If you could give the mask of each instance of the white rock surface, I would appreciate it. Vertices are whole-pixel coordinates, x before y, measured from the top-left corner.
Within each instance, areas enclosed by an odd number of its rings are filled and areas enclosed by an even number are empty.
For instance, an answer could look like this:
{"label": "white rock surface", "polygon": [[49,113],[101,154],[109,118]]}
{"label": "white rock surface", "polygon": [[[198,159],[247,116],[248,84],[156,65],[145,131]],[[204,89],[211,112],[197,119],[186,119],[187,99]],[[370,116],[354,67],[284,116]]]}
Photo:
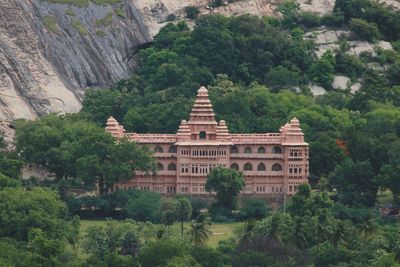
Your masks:
{"label": "white rock surface", "polygon": [[311,93],[315,96],[323,95],[327,93],[326,89],[320,86],[314,84],[310,84],[309,86]]}
{"label": "white rock surface", "polygon": [[14,148],[13,147],[13,142],[15,134],[15,130],[14,129],[10,127],[10,121],[4,121],[0,120],[0,133],[4,138],[5,143],[7,144],[7,148],[10,149]]}
{"label": "white rock surface", "polygon": [[325,14],[333,11],[333,9],[335,4],[335,0],[299,0],[298,3],[299,1],[302,10],[306,11],[313,12],[321,14]]}
{"label": "white rock surface", "polygon": [[318,58],[319,58],[326,52],[330,50],[331,51],[337,51],[339,48],[338,40],[342,37],[348,38],[352,32],[341,30],[334,31],[323,28],[322,29],[311,32],[309,32],[305,34],[305,38],[315,41],[316,47],[317,48],[315,52]]}
{"label": "white rock surface", "polygon": [[390,42],[384,41],[379,41],[377,44],[377,46],[384,50],[393,50],[393,48]]}
{"label": "white rock surface", "polygon": [[357,84],[353,84],[350,88],[350,92],[353,94],[354,94],[361,89],[362,86],[361,83],[355,83]]}
{"label": "white rock surface", "polygon": [[345,76],[336,76],[335,75],[334,80],[332,84],[332,87],[337,90],[343,90],[347,89],[350,85],[351,83],[351,79]]}
{"label": "white rock surface", "polygon": [[394,9],[399,10],[400,10],[400,2],[397,0],[378,0],[378,2],[384,4],[388,5]]}
{"label": "white rock surface", "polygon": [[388,42],[384,41],[379,41],[379,42],[375,44],[364,41],[348,41],[349,45],[350,49],[349,49],[348,53],[358,56],[363,52],[368,52],[373,54],[371,55],[376,55],[375,51],[375,47],[378,47],[384,50],[393,50],[393,49],[392,45]]}

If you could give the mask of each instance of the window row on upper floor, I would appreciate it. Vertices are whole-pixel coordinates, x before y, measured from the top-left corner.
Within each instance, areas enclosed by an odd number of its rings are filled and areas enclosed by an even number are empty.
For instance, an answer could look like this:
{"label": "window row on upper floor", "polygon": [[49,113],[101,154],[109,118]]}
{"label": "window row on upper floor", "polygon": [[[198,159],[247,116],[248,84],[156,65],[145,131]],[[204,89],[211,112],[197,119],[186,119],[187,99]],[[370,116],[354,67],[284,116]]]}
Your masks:
{"label": "window row on upper floor", "polygon": [[[209,156],[226,155],[226,151],[209,151],[205,150],[203,151],[194,151],[192,155],[196,156],[200,155]],[[276,146],[272,148],[271,153],[276,154],[282,154],[282,149],[280,146]],[[267,151],[265,147],[261,146],[259,147],[258,147],[256,152],[259,154],[263,154],[267,153]],[[154,152],[157,153],[164,153],[164,148],[158,145],[154,148]],[[177,153],[177,148],[174,144],[168,148],[168,153]],[[230,154],[235,154],[239,153],[239,148],[236,146],[232,146],[230,150]],[[244,148],[243,153],[248,154],[249,154],[253,153],[253,149],[248,146]],[[190,151],[186,150],[181,153],[184,155],[190,155]]]}
{"label": "window row on upper floor", "polygon": [[[177,147],[174,145],[170,146],[168,149],[168,153],[177,153]],[[157,153],[164,153],[164,149],[160,146],[157,146],[154,148],[154,152]]]}
{"label": "window row on upper floor", "polygon": [[[275,172],[282,171],[282,165],[278,163],[272,164],[271,171],[277,171]],[[243,171],[251,171],[253,170],[253,166],[252,163],[246,163],[243,167]],[[266,171],[266,165],[263,163],[259,163],[257,166],[257,171]],[[236,163],[232,163],[230,167],[230,168],[235,170],[238,171],[242,171],[240,170],[239,169],[239,165]]]}
{"label": "window row on upper floor", "polygon": [[[271,153],[276,154],[282,154],[282,149],[280,146],[276,146],[272,148]],[[263,154],[267,153],[267,151],[265,147],[261,146],[259,147],[258,147],[256,152],[259,154]],[[232,146],[230,150],[231,155],[232,154],[235,154],[240,153],[239,150],[240,149],[236,146]],[[244,148],[243,153],[248,154],[253,153],[253,149],[249,146],[248,146]]]}
{"label": "window row on upper floor", "polygon": [[[213,168],[217,166],[217,164],[211,165],[204,164],[198,165],[200,164],[194,164],[192,167],[192,173],[209,173]],[[247,163],[244,165],[243,170],[239,170],[239,165],[236,163],[232,163],[229,168],[239,171],[253,171],[253,164],[251,163]],[[282,171],[282,165],[278,163],[276,163],[271,166],[271,171],[275,171],[277,172]],[[169,171],[176,171],[177,167],[175,163],[169,163],[167,167],[168,172]],[[265,164],[260,162],[257,166],[257,171],[266,171],[267,169]],[[184,166],[182,166],[182,173],[188,173],[189,171],[189,164],[184,164]],[[159,171],[163,171],[165,166],[161,163],[157,163],[157,168]]]}

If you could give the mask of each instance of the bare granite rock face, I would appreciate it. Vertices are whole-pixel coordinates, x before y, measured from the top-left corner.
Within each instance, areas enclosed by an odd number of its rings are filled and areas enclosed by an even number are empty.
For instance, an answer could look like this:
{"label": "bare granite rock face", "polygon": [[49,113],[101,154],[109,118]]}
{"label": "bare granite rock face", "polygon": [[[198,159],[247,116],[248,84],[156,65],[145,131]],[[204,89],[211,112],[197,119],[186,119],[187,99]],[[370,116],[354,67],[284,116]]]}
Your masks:
{"label": "bare granite rock face", "polygon": [[[186,6],[192,5],[198,7],[203,14],[211,12],[207,7],[209,0],[122,0],[117,4],[95,5],[92,1],[88,7],[80,7],[64,4],[57,4],[44,0],[0,0],[0,120],[12,120],[18,118],[32,119],[51,112],[74,112],[80,110],[84,89],[89,88],[99,88],[111,86],[121,79],[127,78],[134,72],[135,66],[134,56],[137,49],[152,41],[153,36],[166,24],[168,15],[174,14],[177,19],[184,19]],[[280,16],[275,9],[283,0],[242,0],[219,7],[212,12],[227,15],[253,14],[257,15]],[[335,0],[299,0],[302,10],[324,14],[333,11]],[[337,48],[336,40],[341,33],[336,31],[331,39],[330,32],[320,32],[319,56],[328,49]],[[387,3],[394,8],[400,8],[398,1],[390,0],[381,0],[382,3]]]}
{"label": "bare granite rock face", "polygon": [[[134,55],[138,48],[152,41],[152,37],[165,25],[168,15],[173,14],[180,20],[185,16],[184,7],[191,5],[199,7],[203,14],[211,12],[206,8],[209,0],[122,0],[117,4],[97,5],[91,2],[89,6],[85,7],[54,3],[44,0],[1,0],[0,5],[0,120],[12,120],[18,118],[32,119],[51,112],[74,112],[80,110],[84,89],[94,87],[99,88],[111,86],[121,79],[129,77],[135,69]],[[275,8],[283,0],[243,0],[217,8],[213,12],[228,15],[252,14],[257,15],[278,15]],[[331,12],[335,0],[299,0],[302,9],[319,13]]]}
{"label": "bare granite rock face", "polygon": [[[116,5],[97,6],[91,3],[89,7],[77,7],[68,5],[51,3],[39,0],[2,0],[0,6],[0,119],[10,119],[21,118],[32,119],[38,116],[52,112],[77,112],[80,108],[84,89],[90,87],[100,87],[109,86],[123,78],[127,78],[132,72],[134,64],[131,59],[137,47],[151,41],[151,36],[148,32],[147,27],[141,20],[141,15],[135,7],[126,1]],[[117,15],[117,9],[122,12]]]}

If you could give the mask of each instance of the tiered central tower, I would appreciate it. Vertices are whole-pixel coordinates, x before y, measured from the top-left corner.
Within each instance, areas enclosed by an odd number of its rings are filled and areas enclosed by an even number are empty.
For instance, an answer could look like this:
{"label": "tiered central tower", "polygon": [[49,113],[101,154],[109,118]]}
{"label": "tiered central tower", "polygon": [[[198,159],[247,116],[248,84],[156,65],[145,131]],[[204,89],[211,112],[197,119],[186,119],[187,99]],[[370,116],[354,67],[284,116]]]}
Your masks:
{"label": "tiered central tower", "polygon": [[217,124],[211,102],[209,98],[207,89],[205,87],[201,87],[198,92],[194,105],[190,114],[190,119],[188,123],[189,127],[191,131],[191,140],[216,140],[216,136]]}

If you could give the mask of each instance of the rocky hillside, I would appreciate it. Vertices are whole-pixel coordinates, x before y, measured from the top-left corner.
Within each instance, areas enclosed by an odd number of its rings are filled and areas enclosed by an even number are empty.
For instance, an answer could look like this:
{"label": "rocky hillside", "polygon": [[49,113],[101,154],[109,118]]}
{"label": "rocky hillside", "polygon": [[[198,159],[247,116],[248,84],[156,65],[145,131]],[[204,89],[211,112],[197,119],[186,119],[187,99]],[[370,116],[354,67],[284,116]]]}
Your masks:
{"label": "rocky hillside", "polygon": [[[134,54],[138,47],[150,42],[152,38],[165,23],[168,15],[173,14],[179,19],[184,17],[184,7],[191,5],[197,6],[205,13],[209,12],[206,8],[207,0],[120,0],[115,1],[61,0],[1,0],[0,8],[0,119],[7,120],[18,118],[31,119],[50,112],[73,112],[79,110],[83,94],[85,88],[110,86],[119,80],[127,77],[132,74],[135,65]],[[273,15],[276,6],[281,0],[248,0],[230,4],[213,11],[228,15],[248,13],[263,15]],[[304,9],[327,13],[333,6],[333,0],[306,1],[301,1]],[[71,2],[88,4],[80,6],[65,4]],[[108,2],[115,3],[102,5],[96,4]]]}
{"label": "rocky hillside", "polygon": [[[184,8],[189,5],[197,6],[203,14],[210,12],[206,7],[209,0],[2,0],[0,4],[0,120],[12,120],[16,118],[24,118],[31,119],[50,112],[73,112],[79,110],[85,88],[94,87],[99,88],[109,86],[121,79],[129,77],[133,73],[135,65],[135,53],[139,47],[151,42],[152,38],[167,21],[167,17],[173,15],[178,19],[183,19],[185,15]],[[227,15],[238,15],[246,13],[261,15],[277,15],[275,9],[282,0],[244,0],[228,4],[213,11]],[[302,9],[319,13],[330,12],[334,6],[335,0],[299,0]],[[388,0],[394,7],[398,7],[399,1]]]}

